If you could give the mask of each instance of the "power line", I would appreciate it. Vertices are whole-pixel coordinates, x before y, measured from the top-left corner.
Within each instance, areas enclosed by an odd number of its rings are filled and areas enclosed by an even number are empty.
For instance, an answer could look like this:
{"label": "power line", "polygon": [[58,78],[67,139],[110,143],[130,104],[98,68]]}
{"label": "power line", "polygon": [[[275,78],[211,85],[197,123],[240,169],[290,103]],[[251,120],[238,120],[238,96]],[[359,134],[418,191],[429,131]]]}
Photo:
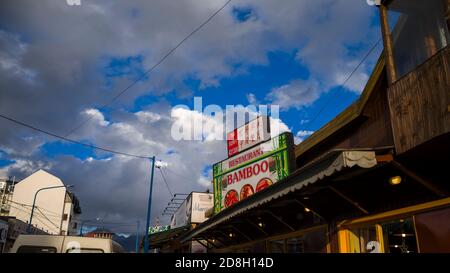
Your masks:
{"label": "power line", "polygon": [[160,170],[161,177],[162,175],[163,181],[164,181],[168,191],[169,191],[169,193],[171,197],[173,196],[173,192],[171,190],[165,177],[161,168],[157,168]]}
{"label": "power line", "polygon": [[65,141],[80,145],[86,147],[111,153],[130,157],[145,159],[151,159],[151,157],[149,156],[137,155],[114,150],[93,145],[84,143],[62,136],[56,134],[36,127],[10,117],[0,114],[0,117],[9,121],[28,128],[45,134]]}
{"label": "power line", "polygon": [[[352,71],[342,84],[339,86],[345,86],[345,85],[359,68],[366,60],[376,48],[382,39],[380,38],[371,48],[366,54],[364,57]],[[329,97],[329,98],[322,107],[316,114],[314,117],[308,124],[304,129],[306,132],[310,127],[310,125],[314,123],[314,122],[319,116],[328,106],[331,101],[335,99],[341,93],[336,91],[334,95]]]}
{"label": "power line", "polygon": [[[118,93],[108,102],[102,105],[100,108],[104,108],[110,105],[126,92],[132,87],[142,80],[162,63],[173,53],[186,41],[192,36],[200,30],[206,25],[219,13],[233,0],[229,0],[211,15],[201,24],[186,36],[174,47],[165,54],[160,60],[147,70],[137,79],[130,84],[125,88]],[[80,128],[94,117],[90,115],[90,117],[83,121],[78,125],[76,126],[64,136],[67,137]]]}

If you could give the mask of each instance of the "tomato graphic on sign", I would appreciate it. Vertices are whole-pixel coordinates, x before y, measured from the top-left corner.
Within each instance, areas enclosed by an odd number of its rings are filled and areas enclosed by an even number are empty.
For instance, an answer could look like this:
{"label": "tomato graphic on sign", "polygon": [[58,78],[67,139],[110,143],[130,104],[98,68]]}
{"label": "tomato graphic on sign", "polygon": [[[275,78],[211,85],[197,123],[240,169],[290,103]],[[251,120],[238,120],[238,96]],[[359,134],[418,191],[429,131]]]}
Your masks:
{"label": "tomato graphic on sign", "polygon": [[251,195],[254,193],[254,189],[253,188],[250,184],[247,184],[243,186],[240,192],[240,199],[242,200]]}
{"label": "tomato graphic on sign", "polygon": [[225,207],[228,207],[239,201],[239,197],[237,191],[233,190],[229,190],[231,191],[228,191],[225,197]]}
{"label": "tomato graphic on sign", "polygon": [[256,188],[256,192],[258,192],[268,187],[273,184],[272,180],[268,178],[264,178],[260,180],[257,184]]}

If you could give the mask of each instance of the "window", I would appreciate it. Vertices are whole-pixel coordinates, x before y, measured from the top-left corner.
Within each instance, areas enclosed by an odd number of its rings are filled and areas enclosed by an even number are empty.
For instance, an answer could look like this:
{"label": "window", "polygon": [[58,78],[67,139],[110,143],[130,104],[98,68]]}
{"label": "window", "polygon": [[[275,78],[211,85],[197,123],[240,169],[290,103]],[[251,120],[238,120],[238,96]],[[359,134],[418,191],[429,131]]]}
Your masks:
{"label": "window", "polygon": [[[367,253],[374,252],[373,246],[375,241],[378,247],[380,244],[377,235],[376,225],[373,226],[358,228],[351,229],[349,233],[350,249],[350,253]],[[377,248],[375,252],[381,252]]]}
{"label": "window", "polygon": [[447,0],[394,0],[388,7],[388,18],[391,30],[394,60],[396,67],[398,78],[408,73],[435,54],[441,49],[447,46],[450,41],[450,37],[445,15],[447,8]]}
{"label": "window", "polygon": [[394,221],[381,224],[383,231],[384,249],[386,253],[417,253],[417,242],[413,222],[411,217],[407,219],[401,219]]}
{"label": "window", "polygon": [[42,246],[20,246],[17,251],[17,253],[55,253],[57,252],[56,248],[52,247]]}
{"label": "window", "polygon": [[292,238],[288,238],[287,241],[287,252],[290,253],[304,253],[303,239],[300,237],[296,237]]}
{"label": "window", "polygon": [[285,240],[283,239],[279,240],[273,240],[268,242],[269,246],[269,252],[272,253],[283,253],[285,252],[284,248],[285,244]]}
{"label": "window", "polygon": [[399,219],[392,221],[379,223],[375,225],[371,225],[363,227],[353,228],[349,230],[349,244],[350,248],[349,251],[353,253],[378,253],[382,252],[387,253],[417,253],[417,242],[412,218],[408,218],[406,219]]}
{"label": "window", "polygon": [[63,214],[63,219],[61,220],[66,221],[68,218],[68,214]]}
{"label": "window", "polygon": [[71,248],[66,251],[66,253],[103,253],[105,252],[101,249],[97,249],[81,248]]}

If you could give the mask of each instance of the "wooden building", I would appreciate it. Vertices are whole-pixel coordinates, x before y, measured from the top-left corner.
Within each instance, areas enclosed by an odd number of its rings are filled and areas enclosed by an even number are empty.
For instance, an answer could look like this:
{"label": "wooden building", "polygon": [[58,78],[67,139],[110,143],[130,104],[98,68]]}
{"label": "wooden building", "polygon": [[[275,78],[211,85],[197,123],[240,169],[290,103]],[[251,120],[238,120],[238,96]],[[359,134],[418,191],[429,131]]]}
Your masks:
{"label": "wooden building", "polygon": [[450,153],[450,0],[395,0],[381,2],[380,9],[384,49],[361,96],[357,101],[295,148],[296,170],[287,178],[219,212],[180,238],[181,242],[207,240],[210,252],[413,252],[450,252],[450,177],[449,173]]}

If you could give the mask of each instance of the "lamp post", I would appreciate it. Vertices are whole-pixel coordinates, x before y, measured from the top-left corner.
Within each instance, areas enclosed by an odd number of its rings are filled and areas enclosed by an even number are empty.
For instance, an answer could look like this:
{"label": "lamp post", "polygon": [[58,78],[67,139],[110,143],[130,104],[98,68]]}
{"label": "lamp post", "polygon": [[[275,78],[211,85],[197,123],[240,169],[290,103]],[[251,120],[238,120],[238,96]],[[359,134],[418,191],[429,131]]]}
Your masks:
{"label": "lamp post", "polygon": [[59,188],[63,188],[63,187],[67,189],[68,188],[73,187],[73,185],[62,185],[60,186],[55,186],[42,188],[36,191],[36,193],[35,193],[32,207],[31,211],[30,218],[28,225],[27,231],[30,232],[31,232],[32,223],[32,219],[33,217],[34,211],[37,195],[40,191],[52,189]]}
{"label": "lamp post", "polygon": [[87,222],[95,221],[99,221],[102,219],[99,217],[95,219],[85,220],[81,221],[80,226],[80,231],[79,236],[83,236],[83,231],[82,233],[83,228],[83,224]]}
{"label": "lamp post", "polygon": [[144,242],[144,253],[148,253],[149,247],[149,231],[151,212],[151,206],[152,194],[153,180],[155,164],[155,156],[154,156],[151,158],[152,162],[151,173],[150,188],[148,204],[147,216],[146,223]]}

